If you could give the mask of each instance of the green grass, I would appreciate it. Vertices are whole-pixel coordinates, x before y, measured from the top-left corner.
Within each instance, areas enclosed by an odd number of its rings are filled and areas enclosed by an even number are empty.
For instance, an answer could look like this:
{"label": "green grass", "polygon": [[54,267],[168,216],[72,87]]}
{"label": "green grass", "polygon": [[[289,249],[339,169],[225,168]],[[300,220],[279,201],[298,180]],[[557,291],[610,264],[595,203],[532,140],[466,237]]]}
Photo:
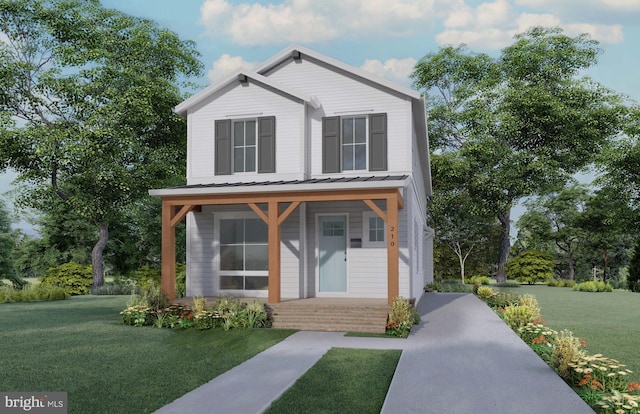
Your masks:
{"label": "green grass", "polygon": [[546,321],[546,325],[556,330],[568,329],[587,342],[587,351],[591,354],[601,353],[610,358],[617,359],[629,369],[634,371],[632,378],[640,378],[640,331],[637,324],[640,319],[640,294],[619,290],[612,292],[591,293],[574,291],[569,288],[548,287],[540,285],[530,286],[524,285],[516,290],[506,289],[502,290],[519,294],[533,294],[537,299],[541,309],[542,316]]}
{"label": "green grass", "polygon": [[0,350],[1,362],[0,391],[68,391],[69,413],[145,413],[152,412],[285,338],[293,332],[269,329],[224,331],[174,330],[125,326],[121,324],[119,312],[126,306],[129,296],[82,296],[63,301],[49,302],[0,304]]}
{"label": "green grass", "polygon": [[271,414],[288,413],[376,413],[380,412],[399,359],[402,351],[392,350],[373,350],[332,348],[323,357],[271,406],[266,412]]}

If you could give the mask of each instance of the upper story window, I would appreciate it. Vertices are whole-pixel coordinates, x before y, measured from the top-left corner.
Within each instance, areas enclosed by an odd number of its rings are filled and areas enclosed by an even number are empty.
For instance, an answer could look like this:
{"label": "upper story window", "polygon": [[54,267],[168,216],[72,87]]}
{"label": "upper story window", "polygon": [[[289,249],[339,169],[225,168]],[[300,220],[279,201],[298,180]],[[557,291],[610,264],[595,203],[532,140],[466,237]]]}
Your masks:
{"label": "upper story window", "polygon": [[349,171],[387,171],[387,117],[385,113],[376,114],[340,117],[327,117],[322,119],[322,173],[337,173]]}
{"label": "upper story window", "polygon": [[233,122],[233,173],[244,172],[256,172],[257,138],[257,127],[256,120],[242,120]]}
{"label": "upper story window", "polygon": [[229,175],[235,173],[276,173],[276,118],[271,116],[254,119],[236,120],[224,119],[215,121],[215,129],[214,133],[215,147],[214,171],[216,175]]}
{"label": "upper story window", "polygon": [[367,117],[348,117],[341,119],[342,125],[341,131],[342,143],[342,171],[363,170],[367,169]]}

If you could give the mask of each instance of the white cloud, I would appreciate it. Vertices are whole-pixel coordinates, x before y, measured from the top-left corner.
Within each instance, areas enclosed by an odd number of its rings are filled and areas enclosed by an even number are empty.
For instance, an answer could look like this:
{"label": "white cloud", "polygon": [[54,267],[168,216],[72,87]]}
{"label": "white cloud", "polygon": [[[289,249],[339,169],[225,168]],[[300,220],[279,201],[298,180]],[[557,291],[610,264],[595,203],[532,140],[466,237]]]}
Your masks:
{"label": "white cloud", "polygon": [[221,81],[238,71],[245,70],[251,70],[258,65],[258,62],[249,62],[238,56],[231,56],[228,54],[223,54],[220,58],[212,63],[212,67],[208,72],[208,78],[211,83],[216,83]]}
{"label": "white cloud", "polygon": [[[548,13],[542,12],[554,7],[552,3],[559,3],[548,0],[517,0],[512,4],[512,0],[496,0],[483,3],[474,8],[465,5],[457,8],[444,20],[444,30],[435,37],[439,44],[456,44],[464,43],[472,47],[492,49],[499,49],[512,43],[514,35],[525,31],[533,26],[542,26],[547,27],[558,26],[563,28],[567,34],[572,35],[587,33],[593,38],[604,43],[618,43],[623,41],[623,35],[622,26],[618,24],[604,24],[588,22],[564,21],[558,13]],[[586,0],[599,3],[616,2],[626,6],[633,1],[640,4],[639,0]],[[538,10],[538,13],[516,11],[515,4]]]}
{"label": "white cloud", "polygon": [[256,2],[240,4],[226,0],[206,0],[201,7],[201,21],[209,35],[228,35],[235,43],[243,45],[262,45],[287,42],[302,42],[306,43],[353,37],[375,37],[402,36],[425,32],[437,18],[443,17],[443,13],[462,2],[463,0],[325,0],[320,1],[308,0],[286,0],[276,3],[261,4]]}
{"label": "white cloud", "polygon": [[390,80],[409,87],[411,83],[409,76],[412,72],[417,61],[416,59],[409,57],[411,58],[399,59],[389,59],[383,62],[375,59],[367,59],[361,68],[368,71]]}

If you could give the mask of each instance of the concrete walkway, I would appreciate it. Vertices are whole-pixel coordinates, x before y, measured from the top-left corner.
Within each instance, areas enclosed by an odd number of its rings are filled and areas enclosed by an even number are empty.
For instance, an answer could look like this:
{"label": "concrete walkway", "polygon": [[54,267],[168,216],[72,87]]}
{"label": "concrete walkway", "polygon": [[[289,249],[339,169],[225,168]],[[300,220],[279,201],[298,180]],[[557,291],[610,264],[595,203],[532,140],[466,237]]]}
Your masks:
{"label": "concrete walkway", "polygon": [[276,345],[160,409],[157,414],[206,413],[254,414],[262,412],[312,366],[332,347],[375,349],[399,349],[403,352],[382,409],[382,413],[443,413],[461,414],[556,413],[594,413],[562,380],[483,303],[473,295],[426,293],[417,307],[423,319],[407,339],[344,337],[342,333],[298,332]]}

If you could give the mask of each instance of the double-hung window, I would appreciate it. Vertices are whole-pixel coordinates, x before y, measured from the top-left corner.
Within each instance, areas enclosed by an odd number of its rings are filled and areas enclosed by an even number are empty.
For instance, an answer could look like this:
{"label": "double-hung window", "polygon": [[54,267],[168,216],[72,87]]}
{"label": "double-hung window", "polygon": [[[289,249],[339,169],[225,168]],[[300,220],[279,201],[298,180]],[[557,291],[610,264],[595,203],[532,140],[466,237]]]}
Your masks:
{"label": "double-hung window", "polygon": [[247,172],[256,172],[257,137],[257,127],[256,120],[241,120],[233,122],[233,169],[234,173]]}
{"label": "double-hung window", "polygon": [[214,175],[229,175],[239,173],[276,173],[276,119],[273,115],[251,119],[223,119],[215,121],[214,142],[215,157],[214,162]]}
{"label": "double-hung window", "polygon": [[359,117],[345,117],[341,119],[342,153],[342,171],[367,170],[367,119],[364,115]]}
{"label": "double-hung window", "polygon": [[326,117],[322,119],[322,170],[323,174],[353,171],[387,171],[387,116],[384,112],[375,114]]}

